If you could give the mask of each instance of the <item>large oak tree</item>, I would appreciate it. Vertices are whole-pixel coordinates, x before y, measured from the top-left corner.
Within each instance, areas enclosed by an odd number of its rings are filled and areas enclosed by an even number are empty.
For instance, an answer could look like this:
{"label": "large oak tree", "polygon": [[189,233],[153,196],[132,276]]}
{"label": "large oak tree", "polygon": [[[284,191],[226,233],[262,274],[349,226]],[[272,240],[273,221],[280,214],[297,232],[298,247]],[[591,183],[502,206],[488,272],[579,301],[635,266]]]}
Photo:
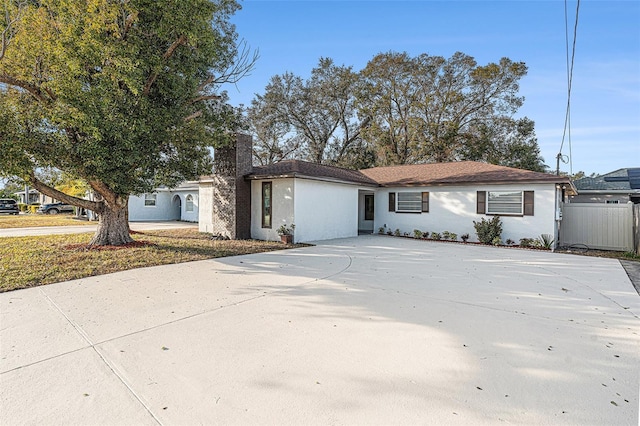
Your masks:
{"label": "large oak tree", "polygon": [[[150,191],[159,185],[172,185],[210,171],[210,148],[229,143],[239,115],[226,104],[226,93],[218,93],[221,83],[237,81],[250,69],[255,58],[238,44],[235,29],[228,19],[240,6],[233,0],[4,0],[0,24],[0,174],[18,176],[43,193],[65,202],[94,211],[100,216],[98,229],[90,245],[120,245],[131,241],[128,224],[128,196]],[[85,180],[98,197],[97,202],[68,195],[39,180],[36,172],[43,167],[53,167]]]}

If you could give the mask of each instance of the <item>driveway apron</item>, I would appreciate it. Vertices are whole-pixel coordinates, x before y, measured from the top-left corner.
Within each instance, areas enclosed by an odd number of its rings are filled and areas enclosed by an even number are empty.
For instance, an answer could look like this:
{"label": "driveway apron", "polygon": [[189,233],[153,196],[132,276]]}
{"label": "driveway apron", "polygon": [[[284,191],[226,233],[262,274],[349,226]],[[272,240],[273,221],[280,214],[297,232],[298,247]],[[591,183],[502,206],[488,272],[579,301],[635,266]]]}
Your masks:
{"label": "driveway apron", "polygon": [[524,424],[638,424],[640,357],[640,299],[618,260],[381,236],[362,236],[319,243],[312,247],[133,270],[0,294],[0,424],[493,424],[501,422]]}

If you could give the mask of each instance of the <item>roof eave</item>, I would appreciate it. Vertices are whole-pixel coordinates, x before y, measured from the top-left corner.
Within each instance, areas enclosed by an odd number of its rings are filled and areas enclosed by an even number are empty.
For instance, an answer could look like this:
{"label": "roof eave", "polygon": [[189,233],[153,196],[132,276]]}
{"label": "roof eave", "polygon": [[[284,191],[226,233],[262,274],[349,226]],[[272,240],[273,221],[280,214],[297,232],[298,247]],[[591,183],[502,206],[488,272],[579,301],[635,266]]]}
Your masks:
{"label": "roof eave", "polygon": [[245,179],[250,180],[261,180],[274,179],[293,178],[311,180],[335,183],[362,186],[378,187],[381,186],[376,183],[359,182],[327,177],[315,176],[307,175],[294,172],[295,173],[271,174],[249,175],[245,175]]}

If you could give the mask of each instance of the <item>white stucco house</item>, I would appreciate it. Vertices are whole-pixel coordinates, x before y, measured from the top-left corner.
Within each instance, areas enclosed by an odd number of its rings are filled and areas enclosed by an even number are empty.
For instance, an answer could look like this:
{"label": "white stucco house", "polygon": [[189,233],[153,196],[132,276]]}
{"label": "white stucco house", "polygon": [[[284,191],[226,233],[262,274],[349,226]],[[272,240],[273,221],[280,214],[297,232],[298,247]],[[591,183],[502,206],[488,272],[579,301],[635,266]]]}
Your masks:
{"label": "white stucco house", "polygon": [[168,188],[164,187],[158,188],[153,192],[129,197],[129,221],[147,221],[178,220],[190,222],[198,222],[199,216],[199,181],[187,181],[175,188]]}
{"label": "white stucco house", "polygon": [[449,231],[460,235],[468,232],[473,242],[476,237],[473,222],[499,215],[503,224],[503,239],[537,238],[542,234],[551,234],[557,242],[560,214],[560,206],[571,187],[569,178],[471,161],[445,163],[381,167],[356,171],[293,160],[288,160],[276,164],[255,168],[244,177],[251,183],[251,211],[250,234],[253,239],[278,240],[277,229],[282,224],[295,224],[294,242],[302,242],[354,236],[363,233],[378,232],[379,228],[411,234],[414,229],[431,232]]}

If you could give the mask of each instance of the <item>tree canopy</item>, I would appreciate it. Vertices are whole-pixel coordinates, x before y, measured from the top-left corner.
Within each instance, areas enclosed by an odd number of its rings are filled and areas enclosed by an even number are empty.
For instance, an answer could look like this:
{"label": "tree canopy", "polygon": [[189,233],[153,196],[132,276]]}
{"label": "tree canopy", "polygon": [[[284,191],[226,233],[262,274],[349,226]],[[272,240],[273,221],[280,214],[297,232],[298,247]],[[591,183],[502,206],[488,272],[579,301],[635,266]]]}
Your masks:
{"label": "tree canopy", "polygon": [[[55,0],[27,1],[3,0],[4,20],[0,20],[0,173],[21,177],[43,193],[66,202],[95,211],[100,215],[100,226],[91,244],[122,244],[130,241],[127,219],[128,196],[150,191],[159,185],[172,185],[210,171],[210,148],[230,142],[240,120],[239,112],[228,105],[225,92],[219,93],[220,83],[235,82],[250,70],[256,58],[239,41],[229,17],[240,8],[234,0],[124,0]],[[41,167],[54,167],[87,182],[100,201],[91,201],[65,194],[38,179],[36,172]]]}
{"label": "tree canopy", "polygon": [[[300,158],[319,163],[335,164],[355,168],[377,165],[390,165],[463,160],[475,160],[541,171],[546,169],[539,152],[533,122],[527,118],[513,118],[525,99],[518,96],[519,80],[527,74],[526,64],[503,58],[497,63],[478,65],[474,58],[459,52],[448,58],[423,54],[413,57],[405,53],[389,52],[376,55],[360,72],[354,72],[351,67],[337,66],[330,59],[322,58],[307,81],[291,73],[273,76],[263,95],[256,95],[248,115],[258,143],[262,143],[265,126],[279,130],[278,136],[284,144],[278,145],[275,134],[271,134],[269,147],[261,152],[286,152],[288,156]],[[270,161],[278,161],[278,156],[268,157]]]}

